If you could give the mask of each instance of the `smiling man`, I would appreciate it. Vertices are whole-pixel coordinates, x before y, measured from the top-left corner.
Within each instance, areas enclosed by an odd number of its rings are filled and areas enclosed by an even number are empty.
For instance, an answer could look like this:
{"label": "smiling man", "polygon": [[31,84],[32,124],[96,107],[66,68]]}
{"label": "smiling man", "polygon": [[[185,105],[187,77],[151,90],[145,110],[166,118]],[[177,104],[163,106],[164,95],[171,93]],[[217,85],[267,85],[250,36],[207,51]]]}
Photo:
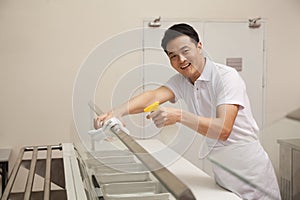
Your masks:
{"label": "smiling man", "polygon": [[[252,115],[249,100],[246,91],[245,83],[241,78],[236,70],[230,67],[213,62],[203,55],[203,49],[197,33],[190,25],[184,24],[176,24],[169,28],[165,33],[161,45],[168,57],[171,65],[178,73],[169,79],[164,86],[146,92],[133,98],[124,104],[103,115],[97,117],[94,124],[95,128],[99,128],[101,124],[113,116],[120,117],[130,114],[141,113],[144,108],[156,101],[162,104],[167,101],[174,102],[180,99],[184,100],[188,107],[188,111],[183,110],[171,107],[166,107],[160,106],[159,109],[149,114],[147,118],[152,119],[157,127],[162,127],[178,123],[180,123],[207,137],[207,144],[211,150],[211,154],[223,154],[223,159],[221,165],[229,163],[230,171],[237,172],[243,177],[243,181],[235,176],[232,175],[215,164],[213,170],[216,182],[221,186],[235,193],[245,199],[281,199],[273,167],[266,153],[259,142],[257,134],[259,130],[257,125]],[[247,183],[255,183],[255,186]],[[263,192],[267,187],[267,193]]]}

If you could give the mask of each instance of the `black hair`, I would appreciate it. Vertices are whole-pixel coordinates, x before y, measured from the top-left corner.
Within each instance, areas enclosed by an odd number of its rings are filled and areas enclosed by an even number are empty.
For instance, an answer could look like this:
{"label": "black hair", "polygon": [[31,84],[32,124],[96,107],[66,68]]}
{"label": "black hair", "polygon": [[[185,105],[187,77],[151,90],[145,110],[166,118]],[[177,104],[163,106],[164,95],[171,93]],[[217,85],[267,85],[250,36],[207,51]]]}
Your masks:
{"label": "black hair", "polygon": [[198,34],[194,29],[193,27],[189,25],[184,23],[179,23],[181,24],[176,24],[172,26],[166,30],[163,38],[161,44],[161,46],[167,54],[167,52],[166,47],[169,41],[174,39],[180,36],[185,35],[191,38],[192,42],[194,42],[196,45],[199,41],[199,37]]}

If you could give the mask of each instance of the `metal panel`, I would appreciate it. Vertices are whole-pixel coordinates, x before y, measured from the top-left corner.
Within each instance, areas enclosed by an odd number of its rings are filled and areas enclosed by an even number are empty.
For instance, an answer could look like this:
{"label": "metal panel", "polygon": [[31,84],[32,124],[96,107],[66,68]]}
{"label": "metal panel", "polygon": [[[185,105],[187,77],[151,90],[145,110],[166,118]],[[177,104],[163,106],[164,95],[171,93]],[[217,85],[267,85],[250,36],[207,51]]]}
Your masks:
{"label": "metal panel", "polygon": [[283,200],[291,200],[291,166],[292,158],[291,160],[292,154],[292,152],[290,148],[280,145],[280,164],[279,168],[280,172],[280,190],[282,197]]}
{"label": "metal panel", "polygon": [[64,143],[63,146],[63,154],[64,168],[66,183],[66,189],[68,198],[74,200],[87,200],[81,178],[80,172],[77,161],[74,151],[74,147],[72,144],[68,143]]}
{"label": "metal panel", "polygon": [[293,163],[292,168],[293,172],[292,181],[293,185],[292,186],[293,196],[293,200],[299,200],[300,198],[300,151],[296,150],[293,150]]}

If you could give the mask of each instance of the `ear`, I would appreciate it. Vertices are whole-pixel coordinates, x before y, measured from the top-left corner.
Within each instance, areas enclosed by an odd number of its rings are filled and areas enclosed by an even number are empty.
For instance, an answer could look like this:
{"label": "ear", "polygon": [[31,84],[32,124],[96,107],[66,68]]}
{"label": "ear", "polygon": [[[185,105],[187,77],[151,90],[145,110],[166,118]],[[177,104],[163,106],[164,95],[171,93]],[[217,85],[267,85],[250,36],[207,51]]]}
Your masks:
{"label": "ear", "polygon": [[199,41],[197,45],[197,48],[202,49],[202,43]]}

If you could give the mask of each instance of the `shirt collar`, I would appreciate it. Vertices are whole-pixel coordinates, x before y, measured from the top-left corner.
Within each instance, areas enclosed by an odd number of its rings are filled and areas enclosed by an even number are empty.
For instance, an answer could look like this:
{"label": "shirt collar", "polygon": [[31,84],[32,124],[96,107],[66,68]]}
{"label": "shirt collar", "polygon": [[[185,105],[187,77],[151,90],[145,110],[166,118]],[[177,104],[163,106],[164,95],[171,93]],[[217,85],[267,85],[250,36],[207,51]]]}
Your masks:
{"label": "shirt collar", "polygon": [[204,81],[210,81],[211,79],[212,69],[212,65],[214,65],[212,61],[206,57],[206,60],[205,65],[201,74],[197,80]]}

